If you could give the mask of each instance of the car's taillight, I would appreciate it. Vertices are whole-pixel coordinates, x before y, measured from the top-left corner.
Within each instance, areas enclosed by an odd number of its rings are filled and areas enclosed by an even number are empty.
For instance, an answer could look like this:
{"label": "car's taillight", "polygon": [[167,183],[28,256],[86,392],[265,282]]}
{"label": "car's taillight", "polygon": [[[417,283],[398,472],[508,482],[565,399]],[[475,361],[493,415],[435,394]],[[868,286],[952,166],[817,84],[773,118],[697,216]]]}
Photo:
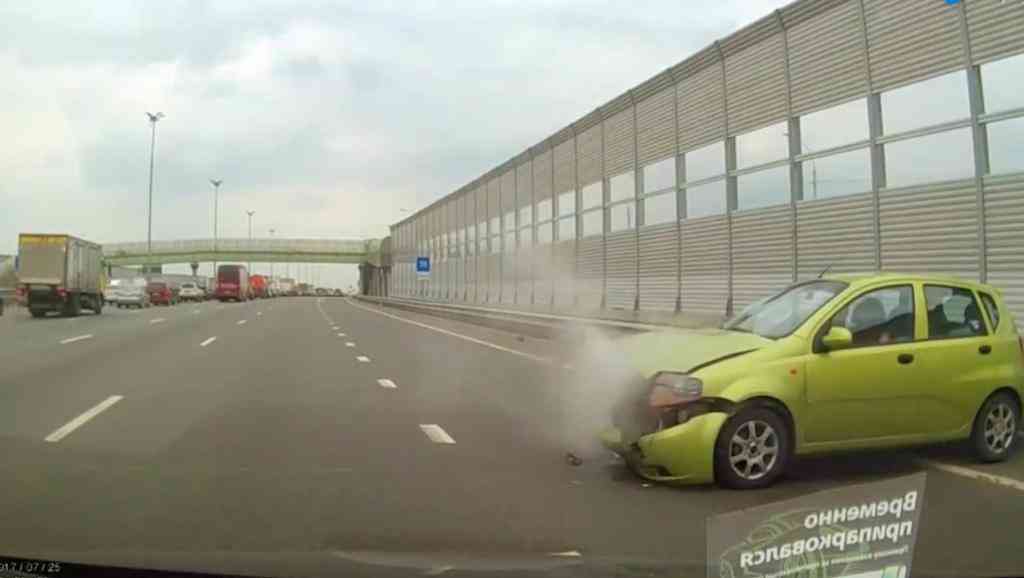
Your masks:
{"label": "car's taillight", "polygon": [[66,290],[62,287],[56,287],[56,292],[59,297],[63,299],[66,297]]}

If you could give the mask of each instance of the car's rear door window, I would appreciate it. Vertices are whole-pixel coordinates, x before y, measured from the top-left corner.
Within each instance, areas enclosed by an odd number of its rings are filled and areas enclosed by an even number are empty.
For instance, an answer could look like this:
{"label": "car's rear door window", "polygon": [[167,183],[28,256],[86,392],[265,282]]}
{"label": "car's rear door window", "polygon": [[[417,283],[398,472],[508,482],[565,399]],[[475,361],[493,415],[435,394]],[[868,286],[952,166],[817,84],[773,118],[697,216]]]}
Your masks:
{"label": "car's rear door window", "polygon": [[843,327],[849,330],[853,336],[853,347],[860,347],[884,345],[914,341],[914,304],[913,287],[909,285],[898,285],[871,290],[857,297],[834,316],[831,323],[831,327]]}
{"label": "car's rear door window", "polygon": [[981,298],[987,311],[991,325],[992,330],[994,331],[999,327],[1000,317],[998,307],[994,299],[991,295],[984,293],[980,293]]}
{"label": "car's rear door window", "polygon": [[972,290],[960,287],[926,284],[924,287],[925,299],[928,312],[928,339],[942,339],[979,336],[987,334],[979,305]]}

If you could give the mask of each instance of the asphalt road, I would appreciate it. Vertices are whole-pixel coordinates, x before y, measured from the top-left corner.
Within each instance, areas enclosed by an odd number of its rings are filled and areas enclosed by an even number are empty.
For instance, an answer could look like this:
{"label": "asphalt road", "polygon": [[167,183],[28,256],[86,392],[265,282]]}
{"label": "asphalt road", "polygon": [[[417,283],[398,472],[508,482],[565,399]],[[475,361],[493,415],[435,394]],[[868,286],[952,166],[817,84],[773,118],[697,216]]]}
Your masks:
{"label": "asphalt road", "polygon": [[[565,344],[334,298],[291,298],[236,304],[208,303],[133,311],[106,309],[102,315],[37,320],[12,307],[0,319],[0,449],[5,469],[0,494],[0,555],[156,568],[282,576],[317,575],[491,575],[500,571],[542,576],[704,576],[706,517],[828,489],[921,471],[928,471],[921,532],[915,554],[915,574],[960,576],[1024,574],[1024,551],[1019,547],[1024,509],[1024,451],[1004,465],[976,466],[960,446],[804,460],[779,485],[763,491],[737,492],[708,487],[672,488],[642,483],[606,452],[591,446],[589,432],[600,423],[607,386],[580,382],[578,366],[589,362]],[[582,467],[565,463],[567,449],[584,456]]]}

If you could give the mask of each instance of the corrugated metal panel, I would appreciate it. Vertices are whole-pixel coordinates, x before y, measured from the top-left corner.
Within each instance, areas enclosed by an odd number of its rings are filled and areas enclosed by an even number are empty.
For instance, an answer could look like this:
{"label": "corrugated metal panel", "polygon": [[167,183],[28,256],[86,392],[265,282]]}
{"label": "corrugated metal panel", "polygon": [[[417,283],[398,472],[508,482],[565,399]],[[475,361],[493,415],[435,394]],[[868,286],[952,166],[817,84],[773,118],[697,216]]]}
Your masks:
{"label": "corrugated metal panel", "polygon": [[715,62],[678,83],[677,95],[678,109],[678,136],[680,151],[694,150],[702,145],[724,139],[725,133],[725,104],[722,80],[722,70],[719,64]]}
{"label": "corrugated metal panel", "polygon": [[517,252],[516,257],[516,304],[529,305],[531,302],[531,297],[533,281],[532,278],[532,255],[533,249],[529,247],[520,247]]}
{"label": "corrugated metal panel", "polygon": [[681,309],[685,312],[693,312],[705,314],[725,314],[728,299],[729,279],[729,227],[727,215],[685,220],[681,225],[682,274],[681,287]]}
{"label": "corrugated metal panel", "polygon": [[798,279],[816,278],[827,266],[831,272],[844,273],[871,271],[875,269],[875,246],[873,224],[873,206],[871,192],[835,198],[804,201],[797,204]]}
{"label": "corrugated metal panel", "polygon": [[516,181],[517,191],[517,208],[528,206],[532,203],[532,195],[533,187],[531,173],[532,162],[526,162],[517,167]]}
{"label": "corrugated metal panel", "polygon": [[489,293],[490,271],[490,257],[486,255],[480,255],[476,261],[476,297],[475,302],[479,303],[483,303],[487,302]]}
{"label": "corrugated metal panel", "polygon": [[[573,189],[575,185],[575,144],[573,140],[570,140],[555,146],[554,151],[554,186],[559,191],[563,191]],[[540,191],[542,185],[538,181],[538,191]]]}
{"label": "corrugated metal panel", "polygon": [[873,88],[877,91],[919,80],[963,67],[964,55],[961,34],[959,7],[930,0],[864,0]]}
{"label": "corrugated metal panel", "polygon": [[985,182],[985,204],[987,263],[988,282],[1003,290],[1006,300],[1018,323],[1024,323],[1024,225],[1024,176],[1017,175],[1012,177],[987,178]]}
{"label": "corrugated metal panel", "polygon": [[635,302],[637,277],[637,240],[635,231],[628,230],[608,234],[605,244],[606,250],[605,264],[606,272],[606,306],[610,309],[623,309],[633,311]]}
{"label": "corrugated metal panel", "polygon": [[976,280],[979,275],[977,200],[974,180],[881,192],[880,210],[882,270],[902,272],[948,274]]}
{"label": "corrugated metal panel", "polygon": [[739,310],[756,300],[768,296],[792,283],[794,262],[793,255],[793,240],[794,228],[792,207],[783,206],[734,213],[732,227],[733,297],[734,310]]}
{"label": "corrugated metal panel", "polygon": [[501,295],[501,302],[507,304],[511,304],[515,303],[515,298],[516,280],[515,276],[516,270],[516,255],[505,253],[501,255],[502,284]]}
{"label": "corrugated metal panel", "polygon": [[476,302],[477,278],[477,259],[474,255],[473,257],[468,257],[465,263],[465,274],[466,278],[465,287],[465,300],[469,302]]}
{"label": "corrugated metal panel", "polygon": [[637,130],[638,160],[641,166],[675,155],[675,121],[674,117],[675,105],[675,85],[669,85],[644,100],[637,103]]}
{"label": "corrugated metal panel", "polygon": [[476,189],[476,218],[477,222],[483,221],[486,219],[488,198],[486,185],[484,183]]}
{"label": "corrugated metal panel", "polygon": [[494,178],[487,182],[487,198],[488,216],[492,217],[500,215],[500,178]]}
{"label": "corrugated metal panel", "polygon": [[575,292],[575,287],[578,282],[575,272],[575,241],[564,241],[553,244],[552,248],[553,252],[552,256],[553,290],[554,304],[555,308],[561,310],[570,309],[574,306]]}
{"label": "corrugated metal panel", "polygon": [[793,24],[788,30],[788,44],[793,113],[798,114],[827,107],[868,93],[862,28],[859,9],[855,1],[847,1],[840,4],[830,11],[814,15],[803,21]]}
{"label": "corrugated metal panel", "polygon": [[500,180],[500,189],[502,211],[505,212],[512,210],[517,206],[515,201],[516,191],[515,183],[516,175],[514,170],[510,170],[503,174]]}
{"label": "corrugated metal panel", "polygon": [[553,282],[555,274],[553,267],[552,244],[537,245],[532,249],[531,274],[533,289],[533,300],[535,305],[548,305],[552,302]]}
{"label": "corrugated metal panel", "polygon": [[784,119],[787,111],[785,65],[782,35],[777,33],[741,51],[726,56],[726,92],[728,96],[729,131],[734,135]]}
{"label": "corrugated metal panel", "polygon": [[[579,181],[581,186],[600,180],[602,176],[602,126],[598,124],[582,132],[577,138]],[[557,190],[562,191],[567,189],[560,188]]]}
{"label": "corrugated metal panel", "polygon": [[639,233],[639,309],[644,310],[666,310],[671,311],[675,309],[679,291],[678,282],[678,263],[679,241],[676,223],[665,223],[665,224],[642,228]]}
{"label": "corrugated metal panel", "polygon": [[634,134],[634,112],[631,106],[605,119],[604,124],[604,170],[606,176],[613,176],[634,168],[635,145]]}
{"label": "corrugated metal panel", "polygon": [[1024,10],[1019,2],[1014,2],[991,0],[972,0],[964,3],[967,19],[972,55],[974,63],[981,63],[1024,52]]}
{"label": "corrugated metal panel", "polygon": [[594,310],[600,308],[603,294],[604,266],[604,252],[603,239],[598,237],[579,240],[576,257],[576,284],[577,307],[583,310]]}
{"label": "corrugated metal panel", "polygon": [[488,302],[493,303],[499,303],[501,298],[502,280],[501,254],[496,255],[490,255],[487,257],[488,263]]}
{"label": "corrugated metal panel", "polygon": [[552,197],[552,160],[553,152],[549,150],[533,158],[533,179],[534,203]]}

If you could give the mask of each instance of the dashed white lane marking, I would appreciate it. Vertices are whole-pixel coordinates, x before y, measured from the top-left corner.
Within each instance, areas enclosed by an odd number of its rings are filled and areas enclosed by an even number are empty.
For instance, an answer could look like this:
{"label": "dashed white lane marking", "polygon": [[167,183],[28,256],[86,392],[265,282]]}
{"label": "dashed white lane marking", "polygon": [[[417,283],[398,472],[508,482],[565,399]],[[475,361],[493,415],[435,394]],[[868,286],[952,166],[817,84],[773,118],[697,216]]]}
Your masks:
{"label": "dashed white lane marking", "polygon": [[370,358],[361,355],[356,357],[357,361],[366,363],[370,362]]}
{"label": "dashed white lane marking", "polygon": [[244,320],[239,320],[237,323],[237,325],[243,325],[247,323],[247,320],[246,320],[242,319]]}
{"label": "dashed white lane marking", "polygon": [[323,299],[319,299],[315,302],[317,307],[322,316],[329,325],[335,325],[334,320],[329,317],[322,307],[321,303]]}
{"label": "dashed white lane marking", "polygon": [[378,379],[377,381],[380,387],[393,389],[397,389],[397,385],[393,381],[389,379]]}
{"label": "dashed white lane marking", "polygon": [[194,309],[193,312],[193,314],[199,314],[200,312],[200,310],[198,309]]}
{"label": "dashed white lane marking", "polygon": [[263,313],[258,311],[257,313],[256,311],[256,315],[259,316],[257,317],[262,316]]}
{"label": "dashed white lane marking", "polygon": [[156,318],[149,321],[150,324],[156,324],[165,322],[167,320],[164,318]]}
{"label": "dashed white lane marking", "polygon": [[65,339],[60,341],[61,344],[67,344],[79,341],[90,339],[94,337],[92,334],[84,334],[86,335],[81,335],[74,337]]}
{"label": "dashed white lane marking", "polygon": [[486,347],[527,358],[545,364],[553,364],[554,360],[548,358],[509,348],[465,335],[452,331],[405,318],[395,315],[360,305],[346,299],[347,303],[352,306],[367,311],[394,319],[406,323],[478,344]]}
{"label": "dashed white lane marking", "polygon": [[973,469],[935,461],[921,459],[917,461],[919,465],[933,468],[950,473],[979,481],[983,481],[1019,491],[1024,491],[1024,481],[1022,481],[1007,477],[988,473]]}
{"label": "dashed white lane marking", "polygon": [[351,342],[351,341],[345,343],[346,347],[354,347],[356,346],[355,342]]}
{"label": "dashed white lane marking", "polygon": [[217,340],[217,337],[211,337],[200,343],[200,347],[205,347]]}
{"label": "dashed white lane marking", "polygon": [[548,554],[549,556],[556,557],[581,557],[582,555],[581,553],[575,550],[568,550],[570,551],[557,552],[553,552]]}
{"label": "dashed white lane marking", "polygon": [[344,333],[340,333],[340,332],[336,335],[339,337],[344,337],[347,335]]}
{"label": "dashed white lane marking", "polygon": [[46,437],[44,441],[51,442],[58,442],[72,432],[122,399],[122,395],[115,395],[110,397],[80,415],[59,428]]}
{"label": "dashed white lane marking", "polygon": [[332,326],[331,330],[337,331],[341,328],[338,326]]}
{"label": "dashed white lane marking", "polygon": [[455,440],[440,426],[436,424],[422,424],[418,426],[432,442],[442,444],[456,444]]}

